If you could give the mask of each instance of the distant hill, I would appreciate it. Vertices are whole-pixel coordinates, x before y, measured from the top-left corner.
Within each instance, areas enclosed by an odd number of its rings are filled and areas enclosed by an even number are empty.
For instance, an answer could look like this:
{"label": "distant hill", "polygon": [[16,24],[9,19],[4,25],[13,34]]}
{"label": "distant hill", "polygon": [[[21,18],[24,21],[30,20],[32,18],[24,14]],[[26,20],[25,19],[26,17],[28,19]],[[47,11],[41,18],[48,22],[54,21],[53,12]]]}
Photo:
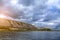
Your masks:
{"label": "distant hill", "polygon": [[34,26],[30,24],[25,23],[13,20],[2,18],[0,18],[0,30],[25,30],[23,31],[28,30],[35,30],[38,29]]}

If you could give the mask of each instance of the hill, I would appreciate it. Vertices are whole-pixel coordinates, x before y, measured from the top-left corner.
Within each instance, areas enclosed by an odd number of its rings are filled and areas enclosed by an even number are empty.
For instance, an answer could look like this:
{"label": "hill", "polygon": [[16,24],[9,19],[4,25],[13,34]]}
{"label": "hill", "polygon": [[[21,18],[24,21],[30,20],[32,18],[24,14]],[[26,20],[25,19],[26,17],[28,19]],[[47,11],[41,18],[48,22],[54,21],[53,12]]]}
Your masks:
{"label": "hill", "polygon": [[13,20],[2,18],[0,18],[0,30],[9,30],[9,31],[13,30],[26,31],[31,30],[35,30],[38,29],[34,26],[30,24],[25,23]]}

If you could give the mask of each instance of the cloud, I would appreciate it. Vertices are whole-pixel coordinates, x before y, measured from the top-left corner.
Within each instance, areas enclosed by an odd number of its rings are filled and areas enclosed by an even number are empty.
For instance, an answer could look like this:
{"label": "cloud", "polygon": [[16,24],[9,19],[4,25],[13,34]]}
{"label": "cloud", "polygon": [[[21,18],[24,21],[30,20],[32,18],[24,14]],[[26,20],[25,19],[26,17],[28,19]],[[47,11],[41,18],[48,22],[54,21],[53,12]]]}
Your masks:
{"label": "cloud", "polygon": [[[10,1],[6,0],[2,0],[4,1],[0,2],[1,7],[0,10],[1,8],[5,11],[7,11],[7,13],[2,13],[5,14],[10,17],[11,17],[15,20],[24,22],[29,23],[33,25],[47,27],[45,26],[50,26],[50,28],[54,28],[58,23],[59,25],[60,17],[60,4],[59,6],[60,2],[59,4],[60,0],[8,0]],[[2,6],[2,4],[3,4],[3,5]]]}
{"label": "cloud", "polygon": [[[38,0],[38,1],[35,0],[33,1],[34,3],[30,4],[27,6],[27,5],[21,4],[22,5],[22,9],[19,9],[19,7],[17,8],[23,12],[23,15],[20,18],[19,20],[23,22],[26,22],[36,26],[35,25],[39,27],[56,28],[57,29],[56,27],[59,24],[59,18],[60,17],[59,14],[60,12],[59,11],[60,11],[59,8],[58,0],[55,1],[53,0],[52,5],[51,2],[49,2],[49,0],[48,1],[41,1],[41,0]],[[48,3],[46,4],[46,3]],[[21,5],[19,4],[19,5]],[[56,4],[56,5],[55,5]]]}
{"label": "cloud", "polygon": [[54,6],[58,8],[59,10],[60,8],[60,0],[48,0],[48,2],[46,4],[50,7]]}

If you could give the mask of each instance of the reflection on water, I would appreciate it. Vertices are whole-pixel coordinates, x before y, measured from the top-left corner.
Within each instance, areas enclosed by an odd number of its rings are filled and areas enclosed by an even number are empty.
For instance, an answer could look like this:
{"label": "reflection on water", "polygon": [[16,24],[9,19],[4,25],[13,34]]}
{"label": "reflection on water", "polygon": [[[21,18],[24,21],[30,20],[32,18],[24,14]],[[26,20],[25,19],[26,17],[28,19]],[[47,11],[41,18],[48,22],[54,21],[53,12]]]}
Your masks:
{"label": "reflection on water", "polygon": [[33,32],[0,32],[0,40],[60,40],[60,32],[44,32],[37,31]]}

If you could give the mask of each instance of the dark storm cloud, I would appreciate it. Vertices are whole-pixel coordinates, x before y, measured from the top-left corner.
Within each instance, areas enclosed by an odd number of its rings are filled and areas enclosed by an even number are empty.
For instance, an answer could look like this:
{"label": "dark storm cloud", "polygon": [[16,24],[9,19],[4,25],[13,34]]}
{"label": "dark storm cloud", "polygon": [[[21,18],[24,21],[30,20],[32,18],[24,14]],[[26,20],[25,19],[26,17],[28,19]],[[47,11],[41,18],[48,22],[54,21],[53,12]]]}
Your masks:
{"label": "dark storm cloud", "polygon": [[34,4],[34,0],[19,0],[19,2],[17,3],[22,4],[26,6],[29,6],[33,4]]}

